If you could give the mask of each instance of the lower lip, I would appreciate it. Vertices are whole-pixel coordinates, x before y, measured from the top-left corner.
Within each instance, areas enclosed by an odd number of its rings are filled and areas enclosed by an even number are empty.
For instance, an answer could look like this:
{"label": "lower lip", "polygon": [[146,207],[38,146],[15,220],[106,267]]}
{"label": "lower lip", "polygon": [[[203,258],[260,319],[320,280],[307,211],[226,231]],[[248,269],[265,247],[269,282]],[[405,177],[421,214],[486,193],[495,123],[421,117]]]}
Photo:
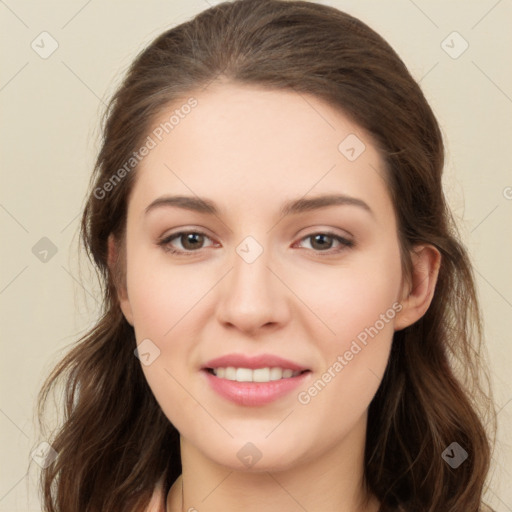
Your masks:
{"label": "lower lip", "polygon": [[248,406],[259,406],[267,404],[276,400],[289,393],[294,389],[301,385],[307,379],[311,372],[305,372],[297,376],[263,383],[233,381],[226,379],[217,377],[206,370],[202,370],[213,390],[223,397],[239,405]]}

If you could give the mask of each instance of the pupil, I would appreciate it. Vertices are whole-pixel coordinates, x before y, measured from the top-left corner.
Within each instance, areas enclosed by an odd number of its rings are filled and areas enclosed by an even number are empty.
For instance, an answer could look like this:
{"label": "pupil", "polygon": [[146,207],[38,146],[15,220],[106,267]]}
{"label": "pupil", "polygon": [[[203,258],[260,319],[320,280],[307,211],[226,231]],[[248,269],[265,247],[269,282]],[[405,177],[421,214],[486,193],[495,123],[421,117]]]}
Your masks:
{"label": "pupil", "polygon": [[[329,235],[328,235],[318,234],[320,235],[316,235],[313,237],[316,244],[319,239],[324,241],[325,243],[325,238],[330,238]],[[324,243],[320,243],[319,245],[321,249],[325,249],[329,244]]]}
{"label": "pupil", "polygon": [[186,236],[186,244],[184,245],[191,244],[189,245],[193,248],[198,246],[198,242],[197,237],[201,237],[201,235],[195,233],[191,233]]}

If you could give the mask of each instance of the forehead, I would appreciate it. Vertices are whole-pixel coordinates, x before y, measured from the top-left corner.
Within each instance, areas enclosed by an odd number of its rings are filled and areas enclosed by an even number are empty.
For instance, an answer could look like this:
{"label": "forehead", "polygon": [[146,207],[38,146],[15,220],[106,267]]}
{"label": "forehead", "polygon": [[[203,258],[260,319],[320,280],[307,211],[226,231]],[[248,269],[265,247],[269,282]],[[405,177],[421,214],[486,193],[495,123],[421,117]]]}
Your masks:
{"label": "forehead", "polygon": [[[159,195],[170,193],[215,197],[215,201],[258,211],[274,202],[279,205],[287,198],[326,193],[341,193],[358,196],[389,213],[392,208],[384,179],[384,164],[369,135],[341,112],[315,96],[282,90],[274,90],[238,84],[222,84],[192,93],[162,110],[153,123],[149,134],[155,145],[140,162],[132,198],[138,208],[144,208]],[[192,108],[183,106],[193,104]]]}

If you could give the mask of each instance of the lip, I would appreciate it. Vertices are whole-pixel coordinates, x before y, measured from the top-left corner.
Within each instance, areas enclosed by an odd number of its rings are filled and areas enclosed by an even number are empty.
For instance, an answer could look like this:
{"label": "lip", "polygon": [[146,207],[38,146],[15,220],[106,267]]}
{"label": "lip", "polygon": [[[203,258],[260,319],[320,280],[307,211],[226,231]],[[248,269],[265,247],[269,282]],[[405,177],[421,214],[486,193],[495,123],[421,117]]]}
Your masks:
{"label": "lip", "polygon": [[[255,356],[249,356],[242,354],[229,354],[208,361],[201,369],[212,389],[222,397],[236,404],[244,406],[262,406],[277,400],[304,383],[311,373],[310,369],[300,364],[272,354],[262,354]],[[297,376],[263,383],[257,382],[241,382],[220,378],[212,374],[207,370],[220,367],[224,368],[229,367],[255,369],[269,367],[277,367],[305,372]]]}
{"label": "lip", "polygon": [[303,383],[310,377],[311,372],[307,371],[297,376],[263,383],[257,382],[239,382],[217,377],[205,368],[201,370],[213,390],[226,399],[239,405],[246,406],[262,406],[272,402],[284,396]]}
{"label": "lip", "polygon": [[228,354],[223,356],[213,359],[204,364],[203,369],[225,367],[245,368],[252,369],[271,367],[279,367],[285,369],[290,369],[294,371],[302,371],[310,369],[306,367],[294,362],[272,354],[262,354],[255,356],[247,356],[243,354]]}

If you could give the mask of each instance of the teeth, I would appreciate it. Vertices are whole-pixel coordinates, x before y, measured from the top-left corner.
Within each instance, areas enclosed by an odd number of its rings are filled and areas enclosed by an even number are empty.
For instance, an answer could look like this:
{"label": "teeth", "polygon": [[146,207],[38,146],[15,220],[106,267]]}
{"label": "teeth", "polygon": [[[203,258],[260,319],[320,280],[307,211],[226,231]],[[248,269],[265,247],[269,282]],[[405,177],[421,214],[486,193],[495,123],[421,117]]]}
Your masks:
{"label": "teeth", "polygon": [[253,382],[268,382],[270,379],[270,369],[268,368],[261,368],[259,369],[254,369],[252,372],[252,378]]}
{"label": "teeth", "polygon": [[283,371],[281,368],[275,367],[277,368],[271,368],[270,371],[269,379],[272,381],[281,379],[283,376]]}
{"label": "teeth", "polygon": [[236,380],[236,368],[232,367],[229,367],[225,368],[225,373],[224,378],[230,380]]}
{"label": "teeth", "polygon": [[236,375],[235,380],[239,382],[251,382],[253,379],[253,372],[251,369],[241,368],[237,368],[236,371]]}
{"label": "teeth", "polygon": [[268,382],[278,380],[285,378],[290,378],[299,375],[302,371],[294,371],[277,367],[270,368],[268,367],[255,369],[228,367],[224,368],[214,368],[213,372],[217,377],[240,382]]}

